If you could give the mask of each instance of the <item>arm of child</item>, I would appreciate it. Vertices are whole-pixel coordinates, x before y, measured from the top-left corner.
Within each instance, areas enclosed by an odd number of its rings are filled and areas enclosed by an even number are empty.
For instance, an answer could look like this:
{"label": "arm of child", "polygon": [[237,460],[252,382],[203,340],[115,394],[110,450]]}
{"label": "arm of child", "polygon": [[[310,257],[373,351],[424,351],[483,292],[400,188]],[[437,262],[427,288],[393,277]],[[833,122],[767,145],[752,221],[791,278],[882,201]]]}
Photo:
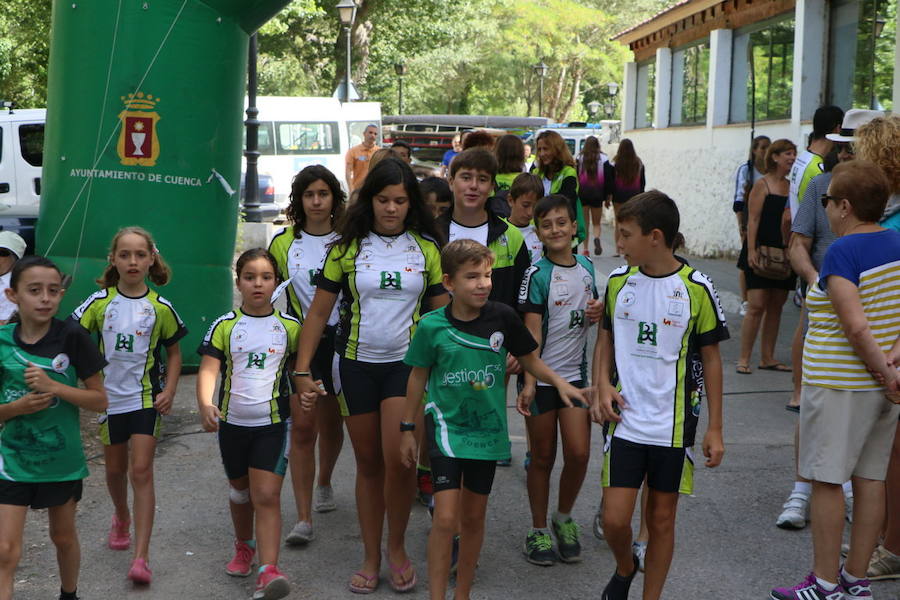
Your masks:
{"label": "arm of child", "polygon": [[[430,367],[413,367],[408,378],[406,401],[402,421],[411,423],[415,423],[422,408],[422,402],[430,372]],[[401,433],[400,450],[401,461],[406,468],[413,468],[416,464],[418,455],[414,431],[405,431]]]}
{"label": "arm of child", "polygon": [[221,367],[221,362],[218,358],[208,355],[203,355],[197,374],[196,393],[199,414],[203,428],[207,432],[217,432],[220,413],[218,407],[213,404],[212,400],[215,389],[216,379]]}
{"label": "arm of child", "polygon": [[[522,391],[517,395],[517,411],[524,416],[531,416],[530,406],[534,398],[536,386],[536,378],[530,372],[524,371],[524,383]],[[524,323],[540,348],[542,341],[542,315],[534,312],[526,312],[524,315]]]}
{"label": "arm of child", "polygon": [[50,378],[44,370],[30,362],[25,370],[25,381],[34,392],[43,393],[48,393],[65,401],[84,409],[96,412],[103,412],[107,407],[107,398],[102,379],[98,372],[84,379],[85,389],[70,386]]}
{"label": "arm of child", "polygon": [[163,390],[156,397],[154,401],[154,406],[160,414],[165,415],[170,414],[182,367],[182,355],[180,350],[180,346],[177,342],[166,347],[167,362],[166,363],[166,380]]}
{"label": "arm of child", "polygon": [[701,346],[700,350],[708,408],[708,424],[702,447],[704,455],[707,459],[705,465],[710,468],[718,466],[721,462],[724,454],[723,427],[723,380],[721,356],[718,343]]}
{"label": "arm of child", "polygon": [[[301,372],[309,372],[311,362],[323,333],[337,298],[337,294],[318,287],[315,293],[304,321],[298,345],[297,359],[295,363],[295,370]],[[296,392],[300,394],[306,393],[320,395],[325,395],[325,391],[309,376],[293,377]]]}
{"label": "arm of child", "polygon": [[14,401],[0,405],[0,423],[4,423],[18,416],[35,413],[48,407],[52,401],[54,394],[45,392],[30,392],[20,397]]}
{"label": "arm of child", "polygon": [[588,404],[590,400],[590,388],[578,389],[566,381],[550,368],[539,358],[538,351],[535,350],[527,354],[516,357],[525,371],[532,374],[536,379],[554,386],[558,391],[563,403],[568,407],[573,407],[575,401]]}
{"label": "arm of child", "polygon": [[614,401],[618,406],[619,410],[624,410],[629,407],[619,392],[611,383],[611,376],[614,353],[614,345],[610,331],[601,325],[598,329],[598,336],[594,351],[592,366],[594,387],[590,411],[592,419],[599,424],[607,421],[620,422],[621,418],[612,405]]}

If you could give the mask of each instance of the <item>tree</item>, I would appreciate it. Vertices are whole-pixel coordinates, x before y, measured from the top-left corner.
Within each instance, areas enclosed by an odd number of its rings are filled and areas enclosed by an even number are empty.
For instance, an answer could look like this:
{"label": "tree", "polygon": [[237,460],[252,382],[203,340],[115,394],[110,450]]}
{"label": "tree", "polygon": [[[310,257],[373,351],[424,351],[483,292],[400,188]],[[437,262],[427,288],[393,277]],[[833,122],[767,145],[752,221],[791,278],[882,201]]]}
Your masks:
{"label": "tree", "polygon": [[8,0],[3,3],[3,9],[0,13],[0,100],[15,101],[19,107],[46,107],[47,81],[47,70],[49,55],[51,0]]}

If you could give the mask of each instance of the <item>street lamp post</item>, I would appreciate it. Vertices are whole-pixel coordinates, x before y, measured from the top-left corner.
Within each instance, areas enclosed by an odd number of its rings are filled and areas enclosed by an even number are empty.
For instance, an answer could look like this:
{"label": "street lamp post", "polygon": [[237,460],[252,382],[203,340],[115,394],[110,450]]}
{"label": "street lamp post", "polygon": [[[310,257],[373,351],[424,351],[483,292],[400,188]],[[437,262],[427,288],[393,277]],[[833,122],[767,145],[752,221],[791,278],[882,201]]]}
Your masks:
{"label": "street lamp post", "polygon": [[350,102],[351,76],[351,32],[356,16],[357,6],[355,0],[340,0],[336,6],[341,24],[343,26],[346,40],[346,73],[343,98],[344,103]]}
{"label": "street lamp post", "polygon": [[394,68],[395,72],[398,77],[398,114],[403,115],[403,77],[407,74],[408,68],[406,64],[402,62],[394,63]]}
{"label": "street lamp post", "polygon": [[244,153],[246,160],[246,167],[244,185],[244,206],[245,220],[249,222],[262,222],[260,206],[258,199],[258,158],[260,154],[258,150],[258,109],[256,105],[257,89],[257,36],[254,32],[249,41],[247,77],[247,89],[248,105],[246,111],[247,118],[244,123],[246,128],[246,145]]}
{"label": "street lamp post", "polygon": [[592,100],[594,101],[589,102],[587,106],[589,111],[589,117],[594,118],[598,112],[600,108],[600,102],[596,100]]}
{"label": "street lamp post", "polygon": [[606,84],[607,90],[607,101],[604,106],[605,111],[608,119],[611,119],[616,107],[616,99],[619,87],[619,85],[615,82],[609,82]]}
{"label": "street lamp post", "polygon": [[543,116],[544,79],[548,73],[549,67],[541,60],[539,63],[532,66],[534,72],[539,78],[539,116]]}

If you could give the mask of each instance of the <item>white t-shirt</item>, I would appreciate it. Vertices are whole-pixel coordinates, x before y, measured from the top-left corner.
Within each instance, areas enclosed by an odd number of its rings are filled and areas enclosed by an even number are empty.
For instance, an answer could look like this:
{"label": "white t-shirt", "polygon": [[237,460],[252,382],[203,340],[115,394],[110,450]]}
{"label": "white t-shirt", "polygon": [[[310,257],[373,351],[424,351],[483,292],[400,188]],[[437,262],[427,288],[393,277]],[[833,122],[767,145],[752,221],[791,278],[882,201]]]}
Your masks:
{"label": "white t-shirt", "polygon": [[0,320],[4,321],[8,321],[16,310],[17,306],[6,297],[5,290],[9,287],[11,272],[10,271],[0,277]]}
{"label": "white t-shirt", "polygon": [[470,227],[459,224],[454,220],[450,220],[449,237],[448,243],[458,239],[470,239],[487,246],[488,230],[488,225],[487,221],[479,226]]}
{"label": "white t-shirt", "polygon": [[531,258],[531,265],[535,264],[543,256],[543,245],[538,237],[535,226],[531,224],[524,227],[515,226],[522,234],[526,245],[529,250]]}

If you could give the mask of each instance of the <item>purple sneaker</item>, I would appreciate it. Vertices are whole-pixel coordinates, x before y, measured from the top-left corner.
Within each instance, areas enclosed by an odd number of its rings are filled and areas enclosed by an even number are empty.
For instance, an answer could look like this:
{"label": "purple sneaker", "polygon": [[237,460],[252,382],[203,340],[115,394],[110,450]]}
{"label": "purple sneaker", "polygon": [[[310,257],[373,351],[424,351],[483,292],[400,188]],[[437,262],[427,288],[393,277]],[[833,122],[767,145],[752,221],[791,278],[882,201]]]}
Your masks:
{"label": "purple sneaker", "polygon": [[851,583],[845,579],[842,568],[839,578],[839,583],[844,592],[844,596],[845,600],[865,600],[873,598],[869,579],[860,579],[853,583]]}
{"label": "purple sneaker", "polygon": [[770,594],[770,600],[847,600],[840,585],[831,591],[827,591],[819,585],[813,572],[811,572],[803,582],[792,588],[777,588],[772,590]]}

